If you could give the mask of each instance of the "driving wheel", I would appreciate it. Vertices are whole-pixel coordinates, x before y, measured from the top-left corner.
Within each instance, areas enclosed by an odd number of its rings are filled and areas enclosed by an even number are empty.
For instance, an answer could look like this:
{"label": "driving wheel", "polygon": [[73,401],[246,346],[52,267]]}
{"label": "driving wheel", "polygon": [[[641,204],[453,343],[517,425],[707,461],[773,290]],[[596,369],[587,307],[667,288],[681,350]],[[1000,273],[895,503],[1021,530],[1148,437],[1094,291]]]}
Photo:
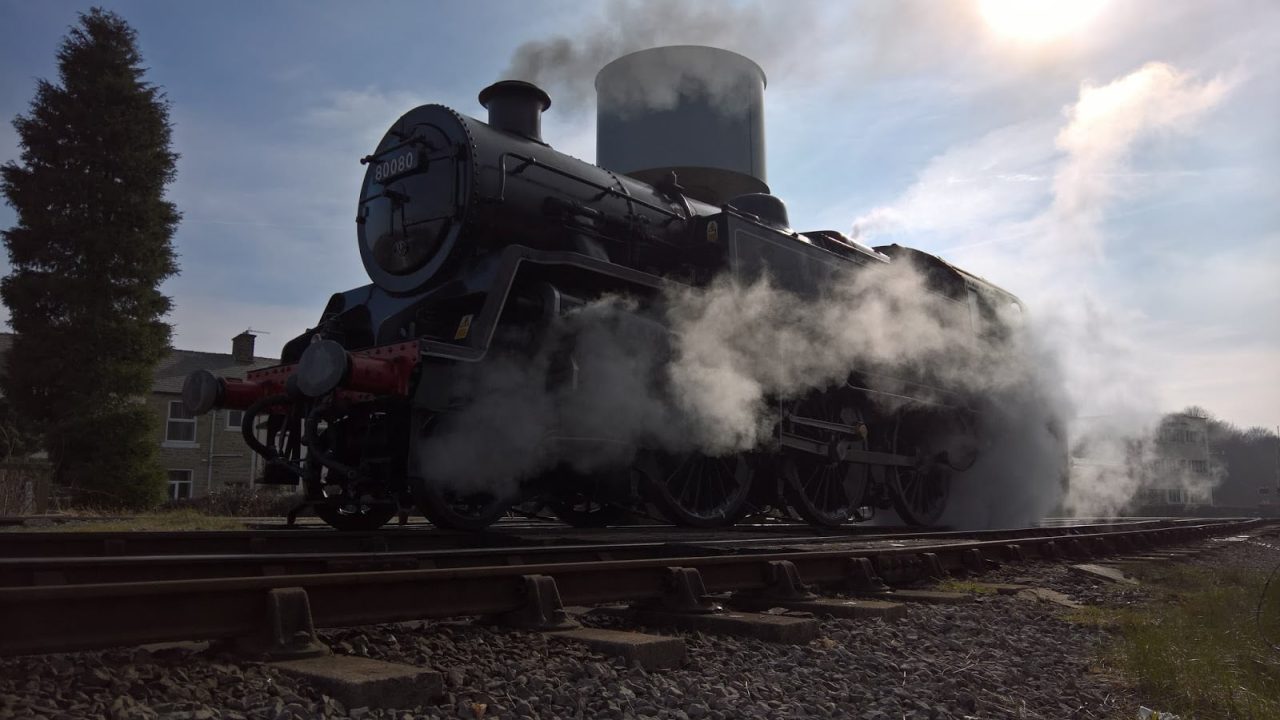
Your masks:
{"label": "driving wheel", "polygon": [[[857,409],[831,392],[811,396],[794,404],[788,417],[783,424],[788,433],[831,447],[832,451],[823,456],[793,448],[784,449],[781,459],[781,467],[784,498],[794,513],[810,524],[827,527],[840,526],[859,519],[859,511],[867,488],[869,469],[866,464],[849,462],[842,457],[835,443],[850,443],[856,449],[866,449],[865,426]],[[806,419],[833,426],[861,429],[857,435],[836,429],[805,423]]]}
{"label": "driving wheel", "polygon": [[441,483],[419,480],[414,483],[416,487],[415,498],[419,508],[428,519],[438,527],[453,530],[480,531],[490,526],[504,515],[511,506],[511,501],[484,490],[463,490]]}
{"label": "driving wheel", "polygon": [[896,418],[892,449],[895,454],[915,457],[915,464],[909,467],[893,467],[889,469],[890,487],[894,506],[904,523],[915,526],[927,526],[936,524],[945,510],[950,494],[953,469],[948,463],[954,423],[922,413],[902,413]]}
{"label": "driving wheel", "polygon": [[748,503],[754,471],[748,457],[741,454],[722,457],[714,457],[696,453],[676,455],[654,451],[642,451],[632,468],[638,473],[647,496],[665,518],[676,525],[703,528],[725,527],[733,524],[743,517],[750,507]]}

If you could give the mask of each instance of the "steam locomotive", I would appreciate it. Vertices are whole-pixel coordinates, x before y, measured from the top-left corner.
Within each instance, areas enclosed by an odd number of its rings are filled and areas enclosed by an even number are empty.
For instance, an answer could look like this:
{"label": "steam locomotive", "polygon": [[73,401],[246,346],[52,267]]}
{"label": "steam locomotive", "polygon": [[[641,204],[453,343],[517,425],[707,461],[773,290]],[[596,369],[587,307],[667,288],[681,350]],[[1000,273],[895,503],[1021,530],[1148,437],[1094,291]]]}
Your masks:
{"label": "steam locomotive", "polygon": [[[488,123],[438,104],[415,107],[394,122],[368,157],[356,217],[359,253],[372,284],[332,295],[317,324],[283,346],[282,363],[235,380],[199,371],[187,378],[182,395],[191,413],[227,408],[243,410],[243,439],[266,460],[262,483],[302,486],[317,515],[338,530],[373,530],[414,504],[439,527],[480,531],[518,504],[533,499],[573,526],[606,526],[637,506],[652,509],[676,525],[706,527],[733,524],[749,513],[773,509],[825,527],[865,520],[876,509],[892,508],[910,525],[936,525],[947,504],[953,476],[973,463],[975,405],[948,390],[904,381],[886,403],[863,372],[852,369],[847,381],[800,398],[779,398],[771,443],[725,457],[628,447],[617,465],[585,472],[562,466],[511,481],[512,493],[435,478],[421,448],[474,400],[473,372],[497,356],[540,352],[557,323],[597,297],[627,296],[641,312],[676,287],[700,287],[727,273],[747,279],[767,273],[789,292],[814,292],[835,273],[906,261],[924,269],[934,292],[983,311],[1017,301],[1010,294],[933,256],[896,245],[871,249],[835,231],[797,232],[791,228],[784,203],[741,174],[709,175],[698,168],[621,174],[553,150],[541,137],[541,113],[551,105],[547,93],[525,81],[501,81],[480,92]],[[573,349],[561,349],[555,381],[573,387]],[[962,452],[954,447],[957,434],[970,440]],[[553,428],[534,428],[559,443]]]}

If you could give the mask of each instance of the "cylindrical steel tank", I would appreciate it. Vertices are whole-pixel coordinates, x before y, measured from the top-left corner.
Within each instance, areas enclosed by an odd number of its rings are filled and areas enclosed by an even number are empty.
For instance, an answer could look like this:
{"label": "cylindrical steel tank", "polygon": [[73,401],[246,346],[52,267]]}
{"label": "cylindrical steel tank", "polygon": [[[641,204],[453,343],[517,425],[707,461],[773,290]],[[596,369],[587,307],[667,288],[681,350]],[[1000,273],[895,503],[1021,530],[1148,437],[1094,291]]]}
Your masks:
{"label": "cylindrical steel tank", "polygon": [[597,165],[655,185],[661,183],[674,171],[689,196],[719,205],[741,194],[767,192],[763,105],[766,78],[762,69],[748,58],[726,50],[700,46],[673,46],[648,49],[626,55],[606,65],[597,75],[595,83],[598,98]]}

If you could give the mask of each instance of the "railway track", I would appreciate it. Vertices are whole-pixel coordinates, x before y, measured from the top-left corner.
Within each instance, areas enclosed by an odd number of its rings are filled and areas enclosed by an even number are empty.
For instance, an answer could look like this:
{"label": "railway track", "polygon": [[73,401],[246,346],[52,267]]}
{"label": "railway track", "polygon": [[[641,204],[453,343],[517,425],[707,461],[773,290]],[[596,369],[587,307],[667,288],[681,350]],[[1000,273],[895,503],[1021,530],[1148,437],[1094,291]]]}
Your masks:
{"label": "railway track", "polygon": [[982,531],[922,530],[915,528],[872,526],[851,526],[843,528],[818,528],[800,523],[750,524],[712,530],[701,530],[661,525],[642,525],[580,530],[557,523],[502,523],[483,533],[452,532],[425,525],[386,528],[368,532],[336,532],[326,527],[288,528],[283,526],[236,531],[13,532],[0,534],[0,558],[28,558],[281,553],[352,553],[457,550],[481,547],[493,548],[530,547],[540,545],[654,543],[684,542],[742,544],[775,542],[784,537],[787,542],[828,542],[834,539],[878,540],[959,537],[981,537],[992,539],[1040,534],[1077,534],[1121,527],[1132,529],[1156,529],[1202,522],[1197,520],[1164,518]]}
{"label": "railway track", "polygon": [[[883,532],[890,528],[873,528],[874,532],[814,532],[808,525],[749,527],[732,532],[686,531],[666,526],[645,526],[589,532],[552,528],[510,528],[506,533],[462,534],[425,530],[386,530],[355,537],[329,530],[287,531],[223,531],[199,533],[78,533],[69,538],[67,533],[23,534],[24,543],[5,546],[5,554],[25,549],[34,553],[29,556],[0,557],[0,587],[132,582],[326,573],[588,562],[762,553],[840,546],[851,550],[870,549],[886,543],[922,544],[952,541],[1086,535],[1114,530],[1156,530],[1195,523],[1187,520],[1142,521],[979,531]],[[208,552],[217,548],[234,548],[242,551]],[[62,555],[77,550],[85,555]]]}
{"label": "railway track", "polygon": [[[0,655],[78,650],[161,641],[255,637],[272,628],[334,628],[418,619],[487,615],[531,625],[554,621],[562,605],[597,605],[620,602],[645,603],[675,612],[704,612],[703,599],[707,594],[745,593],[766,601],[794,600],[806,585],[864,594],[884,588],[880,583],[909,584],[955,572],[980,572],[994,562],[1104,556],[1246,531],[1261,522],[1247,518],[1209,521],[1158,521],[979,532],[814,534],[763,537],[744,531],[740,537],[685,537],[667,527],[668,541],[631,534],[631,542],[608,542],[619,534],[607,531],[599,543],[555,542],[575,535],[561,531],[516,544],[508,539],[399,530],[350,537],[327,531],[267,531],[236,533],[135,533],[126,538],[57,533],[9,535],[5,539],[6,553],[16,552],[8,541],[22,536],[21,547],[31,552],[42,548],[32,535],[50,541],[45,553],[0,561]],[[207,547],[264,547],[306,548],[302,553],[189,554]],[[151,551],[151,555],[58,556],[61,551]],[[377,537],[376,549],[329,554],[337,543],[366,543]],[[478,548],[458,548],[463,538],[494,544]]]}

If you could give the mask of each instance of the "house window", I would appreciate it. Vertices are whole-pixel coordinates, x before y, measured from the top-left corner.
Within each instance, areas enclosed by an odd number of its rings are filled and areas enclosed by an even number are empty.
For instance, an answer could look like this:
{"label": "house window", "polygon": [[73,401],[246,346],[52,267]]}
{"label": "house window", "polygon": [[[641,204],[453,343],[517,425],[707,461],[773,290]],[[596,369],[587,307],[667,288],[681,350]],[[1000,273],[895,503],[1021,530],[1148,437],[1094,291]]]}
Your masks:
{"label": "house window", "polygon": [[243,411],[239,410],[227,410],[226,412],[227,422],[226,429],[231,430],[238,430],[241,428],[243,419]]}
{"label": "house window", "polygon": [[181,401],[170,401],[165,440],[171,442],[194,443],[196,439],[196,418],[188,412]]}
{"label": "house window", "polygon": [[168,495],[171,500],[189,499],[192,495],[193,485],[193,470],[168,470]]}

